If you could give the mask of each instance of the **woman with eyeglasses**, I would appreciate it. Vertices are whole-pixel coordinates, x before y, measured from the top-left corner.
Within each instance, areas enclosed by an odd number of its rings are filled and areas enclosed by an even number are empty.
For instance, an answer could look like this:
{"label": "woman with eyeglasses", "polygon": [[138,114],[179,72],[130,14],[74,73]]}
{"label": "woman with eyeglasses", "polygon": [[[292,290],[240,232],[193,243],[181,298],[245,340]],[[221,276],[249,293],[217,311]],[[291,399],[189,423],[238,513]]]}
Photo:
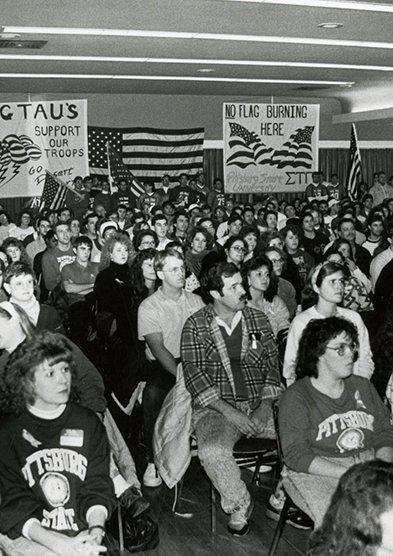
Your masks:
{"label": "woman with eyeglasses", "polygon": [[279,408],[279,425],[280,437],[286,469],[283,474],[283,485],[287,492],[298,506],[313,519],[316,528],[320,526],[340,478],[348,468],[359,462],[377,458],[389,462],[393,462],[393,428],[390,423],[389,412],[369,380],[353,374],[359,346],[357,329],[354,324],[345,318],[334,316],[323,319],[311,320],[301,335],[296,363],[297,381],[283,394]]}
{"label": "woman with eyeglasses", "polygon": [[295,317],[290,326],[285,353],[283,375],[287,381],[287,385],[292,384],[296,378],[295,370],[298,347],[301,334],[311,319],[322,319],[334,316],[344,317],[355,325],[359,335],[359,358],[354,367],[354,374],[370,379],[374,370],[374,364],[371,351],[368,331],[359,314],[354,311],[341,307],[344,291],[344,274],[342,266],[334,262],[328,261],[315,266],[308,276],[306,285],[302,293],[302,305],[303,311]]}
{"label": "woman with eyeglasses", "polygon": [[224,250],[226,257],[227,263],[234,263],[239,269],[241,268],[246,254],[248,249],[245,241],[242,237],[238,236],[230,236],[227,240],[224,245]]}
{"label": "woman with eyeglasses", "polygon": [[135,234],[133,238],[133,245],[136,252],[147,249],[156,249],[158,245],[158,238],[156,234],[153,230],[149,229],[144,229]]}

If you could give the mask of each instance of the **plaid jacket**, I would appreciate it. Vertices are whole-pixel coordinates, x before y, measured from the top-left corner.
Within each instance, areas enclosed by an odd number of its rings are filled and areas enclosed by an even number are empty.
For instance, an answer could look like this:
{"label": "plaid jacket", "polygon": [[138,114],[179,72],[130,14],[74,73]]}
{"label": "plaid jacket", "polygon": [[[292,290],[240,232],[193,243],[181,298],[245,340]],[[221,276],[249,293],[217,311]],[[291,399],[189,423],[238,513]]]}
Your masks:
{"label": "plaid jacket", "polygon": [[[232,374],[231,365],[224,340],[215,318],[216,314],[211,303],[198,311],[187,320],[183,328],[181,346],[181,355],[184,375],[187,388],[191,394],[194,406],[205,407],[215,400],[222,399],[233,405],[236,400],[234,379]],[[242,311],[242,335],[241,368],[243,372],[248,393],[248,401],[253,404],[265,399],[275,399],[279,397],[281,389],[277,346],[268,319],[261,311],[247,307]]]}

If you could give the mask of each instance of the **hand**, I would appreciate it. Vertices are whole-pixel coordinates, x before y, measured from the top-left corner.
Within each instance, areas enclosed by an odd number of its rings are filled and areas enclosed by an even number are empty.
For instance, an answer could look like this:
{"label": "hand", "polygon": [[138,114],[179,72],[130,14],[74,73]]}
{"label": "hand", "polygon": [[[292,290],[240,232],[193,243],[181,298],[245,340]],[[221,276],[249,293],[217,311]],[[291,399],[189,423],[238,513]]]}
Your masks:
{"label": "hand", "polygon": [[75,537],[68,537],[61,535],[63,537],[56,548],[56,552],[62,556],[96,556],[107,551],[106,547],[98,545],[95,537],[84,530]]}
{"label": "hand", "polygon": [[244,435],[248,438],[258,434],[258,428],[251,418],[239,410],[234,408],[227,417],[229,421],[233,423],[240,431]]}
{"label": "hand", "polygon": [[356,264],[352,260],[348,258],[347,260],[346,258],[346,263],[351,271],[352,272],[354,272],[357,268]]}
{"label": "hand", "polygon": [[265,429],[272,414],[272,410],[270,405],[266,403],[261,403],[258,408],[257,408],[251,413],[250,418],[255,424],[258,429],[258,434],[261,434]]}

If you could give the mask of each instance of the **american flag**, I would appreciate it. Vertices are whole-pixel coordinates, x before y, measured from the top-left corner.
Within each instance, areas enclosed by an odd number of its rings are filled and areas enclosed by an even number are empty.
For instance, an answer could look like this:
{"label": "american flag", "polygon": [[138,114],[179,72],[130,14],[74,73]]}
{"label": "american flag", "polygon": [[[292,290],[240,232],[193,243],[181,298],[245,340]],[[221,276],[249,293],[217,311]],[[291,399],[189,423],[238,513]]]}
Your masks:
{"label": "american flag", "polygon": [[261,140],[255,132],[251,132],[241,125],[237,123],[230,123],[230,137],[228,143],[231,153],[226,161],[226,166],[234,165],[241,168],[245,168],[251,165],[257,165],[270,164],[271,156],[273,149],[266,146]]}
{"label": "american flag", "polygon": [[311,139],[314,130],[314,126],[306,126],[303,128],[299,128],[294,132],[291,135],[287,141],[283,144],[281,148],[275,151],[272,160],[271,164],[276,166],[280,169],[289,166],[294,168],[301,167],[311,169],[313,160]]}
{"label": "american flag", "polygon": [[66,195],[69,188],[48,171],[46,173],[45,180],[41,198],[40,206],[39,210],[41,211],[45,209],[57,210],[61,208],[65,205]]}
{"label": "american flag", "polygon": [[146,179],[154,179],[157,183],[165,173],[177,178],[181,173],[194,174],[203,169],[203,152],[204,128],[188,129],[174,129],[170,130],[147,128],[118,128],[88,127],[88,135],[90,170],[90,175],[108,175],[107,150],[107,142],[119,155],[122,161],[134,175],[142,181]]}
{"label": "american flag", "polygon": [[130,187],[131,192],[137,197],[145,193],[142,183],[132,173],[124,163],[116,151],[108,144],[108,154],[109,172],[111,177],[118,183],[122,179],[126,179]]}
{"label": "american flag", "polygon": [[357,136],[356,129],[354,124],[352,124],[351,132],[350,145],[350,159],[348,176],[347,183],[347,191],[349,196],[353,201],[357,196],[359,182],[362,176],[361,171],[361,159],[360,152],[358,146]]}

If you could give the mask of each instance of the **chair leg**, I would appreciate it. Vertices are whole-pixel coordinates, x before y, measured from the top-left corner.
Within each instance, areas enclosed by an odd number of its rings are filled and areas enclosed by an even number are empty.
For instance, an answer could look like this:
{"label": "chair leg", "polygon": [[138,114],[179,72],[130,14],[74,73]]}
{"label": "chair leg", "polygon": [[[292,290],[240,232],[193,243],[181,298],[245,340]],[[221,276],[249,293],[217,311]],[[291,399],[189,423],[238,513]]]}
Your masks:
{"label": "chair leg", "polygon": [[121,511],[121,506],[119,502],[118,501],[117,508],[118,518],[119,536],[119,540],[120,552],[124,552],[124,538],[123,525]]}
{"label": "chair leg", "polygon": [[280,539],[281,537],[284,526],[288,517],[288,513],[290,506],[290,500],[288,496],[287,496],[282,510],[280,516],[269,551],[268,556],[274,556]]}
{"label": "chair leg", "polygon": [[211,500],[211,532],[214,533],[216,532],[216,491],[214,487],[212,482],[210,483],[211,487],[211,494],[210,492]]}
{"label": "chair leg", "polygon": [[176,514],[180,512],[181,496],[184,478],[183,476],[180,481],[175,485],[174,497],[174,501],[172,507],[172,512]]}

